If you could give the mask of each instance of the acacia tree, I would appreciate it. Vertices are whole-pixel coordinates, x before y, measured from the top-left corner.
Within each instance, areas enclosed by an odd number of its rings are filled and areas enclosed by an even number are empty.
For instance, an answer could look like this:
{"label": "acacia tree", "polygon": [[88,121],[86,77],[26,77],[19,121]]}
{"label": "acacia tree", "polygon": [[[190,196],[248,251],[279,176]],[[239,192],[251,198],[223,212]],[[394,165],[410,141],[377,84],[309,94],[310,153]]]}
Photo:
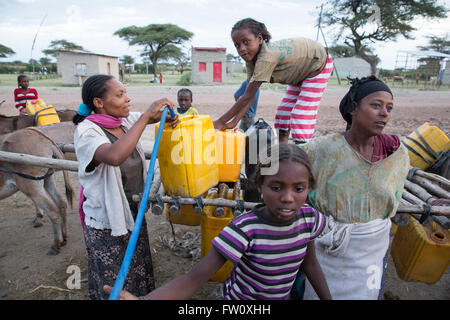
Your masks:
{"label": "acacia tree", "polygon": [[55,40],[51,41],[48,48],[41,51],[47,56],[51,56],[55,58],[56,58],[60,50],[84,50],[82,46],[68,41],[64,39],[59,39],[61,40]]}
{"label": "acacia tree", "polygon": [[427,36],[429,43],[427,46],[419,46],[420,50],[431,50],[446,54],[450,54],[450,40],[447,39],[447,37],[443,37],[435,36],[429,35],[431,36]]}
{"label": "acacia tree", "polygon": [[354,48],[350,46],[346,45],[336,45],[329,48],[328,49],[329,53],[334,57],[339,57],[337,58],[346,57],[353,57],[355,54]]}
{"label": "acacia tree", "polygon": [[156,74],[157,72],[157,63],[159,59],[167,59],[167,53],[174,50],[168,45],[180,45],[192,38],[193,33],[172,24],[151,24],[144,27],[131,26],[122,28],[116,31],[114,34],[127,41],[128,41],[130,46],[135,45],[144,46],[144,55],[147,55],[152,62]]}
{"label": "acacia tree", "polygon": [[162,51],[162,53],[160,57],[161,60],[170,61],[175,61],[177,67],[181,74],[183,74],[184,70],[184,69],[189,62],[190,58],[187,54],[183,52],[181,48],[172,44],[168,44]]}
{"label": "acacia tree", "polygon": [[373,49],[372,44],[378,41],[384,42],[396,40],[398,36],[402,36],[408,39],[414,39],[413,32],[417,30],[413,24],[414,20],[420,17],[430,19],[435,19],[446,18],[448,10],[443,6],[438,4],[436,0],[399,0],[395,1],[385,0],[327,0],[323,9],[322,21],[325,26],[335,30],[334,41],[337,42],[343,38],[344,43],[354,49],[356,55],[360,57],[369,63],[371,67],[371,73],[376,75],[379,59]]}
{"label": "acacia tree", "polygon": [[[439,56],[430,54],[429,56],[420,58],[416,60],[422,64],[417,68],[428,76],[433,76],[437,74],[441,68],[441,61],[446,58],[443,56]],[[446,54],[450,54],[450,40],[447,40],[447,37],[442,37],[430,35],[431,36],[427,36],[428,40],[428,46],[418,46],[419,49],[423,51],[433,51]]]}
{"label": "acacia tree", "polygon": [[5,58],[11,55],[15,54],[15,53],[12,49],[1,44],[0,45],[0,58]]}
{"label": "acacia tree", "polygon": [[134,58],[129,55],[124,55],[120,60],[121,64],[123,64],[124,68],[128,71],[129,75],[131,73],[132,67],[135,62]]}

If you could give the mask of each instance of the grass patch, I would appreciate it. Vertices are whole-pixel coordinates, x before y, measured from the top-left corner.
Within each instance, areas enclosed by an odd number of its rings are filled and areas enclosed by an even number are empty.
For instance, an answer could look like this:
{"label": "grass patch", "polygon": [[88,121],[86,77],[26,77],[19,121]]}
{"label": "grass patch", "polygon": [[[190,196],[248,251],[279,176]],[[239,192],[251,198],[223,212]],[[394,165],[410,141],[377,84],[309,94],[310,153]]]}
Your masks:
{"label": "grass patch", "polygon": [[[124,84],[128,86],[179,86],[182,75],[177,72],[168,71],[163,73],[163,83],[152,83],[153,74],[126,74]],[[63,85],[61,82],[61,77],[53,75],[41,76],[37,75],[36,78],[30,74],[30,87],[78,87],[78,85]],[[446,91],[450,90],[450,85],[442,85],[439,89],[423,83],[415,84],[410,81],[404,85],[397,83],[393,84],[390,80],[387,85],[392,88],[418,89],[421,90]],[[211,86],[222,85],[231,85],[236,86],[241,84],[246,78],[246,73],[235,73],[231,76],[227,76],[225,82],[221,84],[217,83],[210,84]],[[18,74],[0,74],[0,86],[8,86],[17,87],[17,78]],[[272,83],[263,83],[260,89],[265,90],[269,89],[277,91],[283,91],[286,89],[286,85]],[[335,78],[330,78],[328,85],[334,86],[338,86],[340,82]],[[350,86],[346,79],[341,79],[341,86],[348,87]],[[190,84],[193,86],[205,86],[205,84]],[[188,72],[187,70],[184,74]]]}

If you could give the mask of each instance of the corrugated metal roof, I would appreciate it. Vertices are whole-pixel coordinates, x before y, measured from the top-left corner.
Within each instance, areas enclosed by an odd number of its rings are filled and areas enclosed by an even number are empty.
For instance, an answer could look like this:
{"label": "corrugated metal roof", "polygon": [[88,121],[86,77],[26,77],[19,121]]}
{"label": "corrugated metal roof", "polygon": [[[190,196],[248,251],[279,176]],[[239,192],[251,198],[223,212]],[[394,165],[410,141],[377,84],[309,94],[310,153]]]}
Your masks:
{"label": "corrugated metal roof", "polygon": [[58,50],[61,52],[71,53],[76,54],[80,54],[91,55],[107,57],[112,58],[119,58],[116,56],[111,56],[102,54],[98,54],[86,51],[76,50]]}
{"label": "corrugated metal roof", "polygon": [[226,51],[226,48],[210,47],[193,47],[194,50],[199,51]]}
{"label": "corrugated metal roof", "polygon": [[450,58],[450,55],[448,54],[443,53],[435,51],[429,50],[420,50],[418,51],[406,50],[404,51],[399,51],[401,52],[405,52],[412,55],[421,56],[439,57]]}

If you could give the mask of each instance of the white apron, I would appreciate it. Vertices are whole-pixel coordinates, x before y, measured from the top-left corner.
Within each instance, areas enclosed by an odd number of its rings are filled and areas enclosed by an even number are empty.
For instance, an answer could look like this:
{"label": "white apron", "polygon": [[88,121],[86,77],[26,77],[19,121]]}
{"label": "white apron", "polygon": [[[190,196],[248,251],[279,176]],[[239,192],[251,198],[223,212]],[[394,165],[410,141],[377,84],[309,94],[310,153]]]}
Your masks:
{"label": "white apron", "polygon": [[[336,300],[377,300],[379,293],[383,271],[383,260],[389,246],[391,219],[378,219],[365,223],[347,224],[336,222],[332,216],[328,216],[326,225],[322,235],[315,239],[315,246],[317,259],[325,276],[332,298]],[[306,278],[304,300],[319,299],[308,280]]]}

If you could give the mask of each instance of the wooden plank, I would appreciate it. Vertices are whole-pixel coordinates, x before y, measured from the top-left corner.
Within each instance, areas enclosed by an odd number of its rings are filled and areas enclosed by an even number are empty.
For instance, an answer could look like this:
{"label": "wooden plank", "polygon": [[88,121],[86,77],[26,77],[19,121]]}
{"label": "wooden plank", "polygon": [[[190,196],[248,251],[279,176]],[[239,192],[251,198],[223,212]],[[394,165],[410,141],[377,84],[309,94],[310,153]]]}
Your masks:
{"label": "wooden plank", "polygon": [[[73,144],[71,144],[57,143],[57,144],[61,151],[65,153],[67,152],[71,153],[75,153],[75,149]],[[144,150],[144,152],[146,159],[150,159],[151,157],[151,151],[148,151]]]}
{"label": "wooden plank", "polygon": [[78,171],[78,162],[69,160],[64,160],[41,157],[36,156],[27,154],[15,153],[10,152],[0,151],[0,161],[11,162],[24,165],[45,167],[48,168],[59,169],[71,171]]}

